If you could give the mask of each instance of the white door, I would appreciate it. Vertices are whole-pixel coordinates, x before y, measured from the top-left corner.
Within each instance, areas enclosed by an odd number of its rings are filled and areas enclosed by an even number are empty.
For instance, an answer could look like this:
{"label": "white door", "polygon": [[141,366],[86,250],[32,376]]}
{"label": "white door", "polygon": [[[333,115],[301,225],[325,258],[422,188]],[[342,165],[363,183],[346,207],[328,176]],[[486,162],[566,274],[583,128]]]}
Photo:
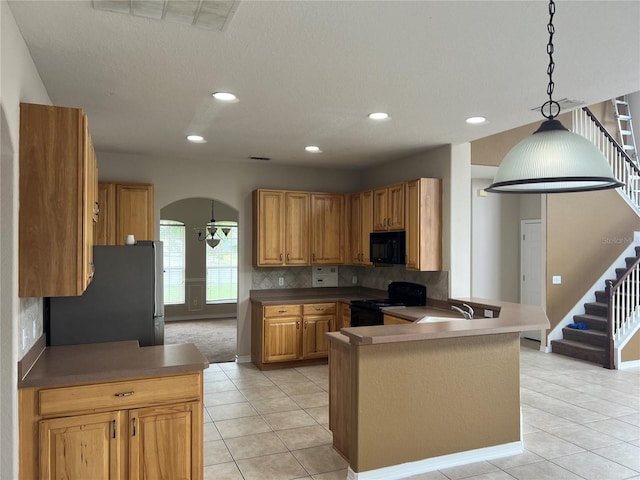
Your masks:
{"label": "white door", "polygon": [[[543,263],[542,252],[541,224],[540,220],[526,220],[521,222],[521,276],[520,303],[534,305],[542,305],[542,267]],[[523,332],[523,336],[529,338],[540,341],[541,339],[541,330]]]}

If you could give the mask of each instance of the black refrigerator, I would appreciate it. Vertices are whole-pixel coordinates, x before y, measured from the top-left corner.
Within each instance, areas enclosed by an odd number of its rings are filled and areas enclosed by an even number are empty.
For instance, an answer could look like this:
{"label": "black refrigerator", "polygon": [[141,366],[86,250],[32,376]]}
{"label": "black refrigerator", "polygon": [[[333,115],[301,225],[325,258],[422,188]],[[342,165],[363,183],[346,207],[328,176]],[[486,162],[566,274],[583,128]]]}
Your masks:
{"label": "black refrigerator", "polygon": [[56,346],[131,340],[138,340],[141,346],[164,344],[163,262],[162,242],[152,241],[139,241],[135,245],[115,246],[95,246],[93,251],[95,272],[93,280],[81,297],[52,297],[48,299],[48,312],[46,325],[49,345]]}

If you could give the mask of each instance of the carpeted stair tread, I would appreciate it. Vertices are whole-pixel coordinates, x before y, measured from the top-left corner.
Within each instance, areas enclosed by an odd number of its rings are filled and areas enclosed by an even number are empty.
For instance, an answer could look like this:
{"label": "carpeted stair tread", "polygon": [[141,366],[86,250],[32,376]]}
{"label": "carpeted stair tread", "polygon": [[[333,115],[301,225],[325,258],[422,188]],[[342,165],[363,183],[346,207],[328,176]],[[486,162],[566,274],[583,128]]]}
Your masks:
{"label": "carpeted stair tread", "polygon": [[628,268],[637,261],[639,257],[626,257],[625,260],[627,267]]}
{"label": "carpeted stair tread", "polygon": [[604,348],[599,347],[569,340],[561,339],[563,340],[553,340],[551,343],[553,353],[560,354],[574,358],[602,364],[604,363],[606,352]]}
{"label": "carpeted stair tread", "polygon": [[608,319],[605,317],[595,315],[585,314],[581,314],[579,315],[574,315],[573,319],[575,323],[581,322],[587,324],[590,329],[595,330],[602,331],[606,332],[608,328]]}
{"label": "carpeted stair tread", "polygon": [[562,329],[563,333],[563,339],[583,343],[594,346],[601,347],[606,347],[608,340],[608,335],[605,331],[592,329],[582,330],[565,327]]}

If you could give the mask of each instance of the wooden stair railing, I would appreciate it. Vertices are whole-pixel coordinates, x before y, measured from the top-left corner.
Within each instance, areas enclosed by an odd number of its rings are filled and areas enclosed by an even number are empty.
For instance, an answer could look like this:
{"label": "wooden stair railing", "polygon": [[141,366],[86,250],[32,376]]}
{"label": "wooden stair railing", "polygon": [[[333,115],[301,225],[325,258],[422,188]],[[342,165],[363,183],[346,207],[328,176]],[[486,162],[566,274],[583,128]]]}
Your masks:
{"label": "wooden stair railing", "polygon": [[588,107],[572,111],[573,131],[588,139],[598,147],[608,161],[611,167],[615,178],[625,185],[620,188],[635,207],[637,211],[640,211],[640,169],[638,165],[626,152],[595,116]]}
{"label": "wooden stair railing", "polygon": [[640,256],[616,282],[610,281],[608,286],[609,292],[608,325],[608,335],[609,337],[607,358],[610,365],[605,365],[606,368],[615,368],[614,349],[616,341],[620,341],[623,335],[629,331],[636,316],[640,314]]}

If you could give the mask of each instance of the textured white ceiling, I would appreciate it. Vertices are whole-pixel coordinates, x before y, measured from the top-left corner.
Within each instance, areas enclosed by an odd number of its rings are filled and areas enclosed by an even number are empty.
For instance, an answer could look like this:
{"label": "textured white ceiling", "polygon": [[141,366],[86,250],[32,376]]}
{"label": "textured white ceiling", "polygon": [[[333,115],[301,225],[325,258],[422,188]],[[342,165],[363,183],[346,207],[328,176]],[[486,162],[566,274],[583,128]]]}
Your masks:
{"label": "textured white ceiling", "polygon": [[[548,9],[546,1],[242,1],[222,32],[95,9],[90,1],[19,1],[8,2],[54,104],[81,107],[87,112],[96,150],[171,157],[177,160],[247,161],[251,155],[271,157],[274,163],[360,168],[444,144],[465,142],[542,119],[539,113],[530,110],[546,101],[547,33]],[[555,99],[567,98],[591,104],[640,89],[640,1],[556,1],[555,70]],[[238,103],[222,104],[209,96],[213,91],[232,91],[240,97]],[[466,116],[487,115],[490,123],[480,126],[465,125]],[[368,120],[367,113],[386,110],[392,117],[382,123]],[[184,136],[196,132],[207,138],[207,144],[189,144]],[[302,149],[309,144],[319,145],[324,153],[312,155]]]}

